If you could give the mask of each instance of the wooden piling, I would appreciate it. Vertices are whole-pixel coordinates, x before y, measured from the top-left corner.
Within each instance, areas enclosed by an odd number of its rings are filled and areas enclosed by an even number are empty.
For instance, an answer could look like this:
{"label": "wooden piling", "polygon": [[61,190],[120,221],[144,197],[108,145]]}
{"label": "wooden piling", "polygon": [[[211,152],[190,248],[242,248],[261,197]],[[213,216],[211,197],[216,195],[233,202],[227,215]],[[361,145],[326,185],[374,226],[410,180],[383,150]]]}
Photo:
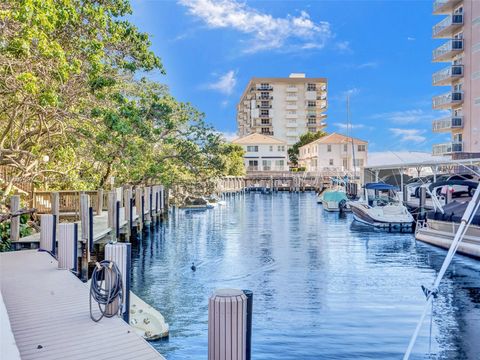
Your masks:
{"label": "wooden piling", "polygon": [[103,189],[98,189],[97,192],[97,206],[95,210],[97,215],[101,215],[101,214],[103,210],[103,204],[104,194]]}
{"label": "wooden piling", "polygon": [[[11,218],[10,229],[10,238],[11,242],[18,241],[20,237],[20,216],[16,216]],[[12,214],[16,212],[20,209],[20,196],[18,195],[12,195],[10,201],[10,211]]]}
{"label": "wooden piling", "polygon": [[89,207],[90,209],[89,196],[86,194],[80,194],[80,211],[81,231],[80,240],[82,244],[81,265],[81,269],[80,278],[85,282],[88,278],[88,264],[90,260],[89,237]]}
{"label": "wooden piling", "polygon": [[111,229],[112,233],[112,239],[116,238],[117,234],[114,234],[116,229],[116,226],[115,221],[116,217],[115,212],[116,214],[116,204],[117,200],[116,196],[117,194],[115,190],[111,190],[108,194],[108,227]]}
{"label": "wooden piling", "polygon": [[50,194],[51,202],[51,214],[54,215],[58,226],[60,218],[60,210],[59,197],[59,193],[57,192],[53,192]]}

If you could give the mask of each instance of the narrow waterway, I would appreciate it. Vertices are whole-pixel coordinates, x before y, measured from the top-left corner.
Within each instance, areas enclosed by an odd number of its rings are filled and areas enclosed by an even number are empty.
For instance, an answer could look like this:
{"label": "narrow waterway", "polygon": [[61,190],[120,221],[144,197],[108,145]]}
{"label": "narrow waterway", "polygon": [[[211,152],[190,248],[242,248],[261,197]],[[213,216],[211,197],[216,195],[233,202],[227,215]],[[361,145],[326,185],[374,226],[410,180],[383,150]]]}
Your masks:
{"label": "narrow waterway", "polygon": [[[215,288],[229,287],[253,290],[254,296],[252,359],[400,359],[404,351],[425,303],[421,285],[430,286],[446,254],[443,250],[415,241],[414,235],[376,231],[352,222],[352,216],[325,212],[312,193],[299,194],[280,193],[272,195],[248,194],[228,200],[227,205],[203,212],[177,211],[164,223],[133,245],[133,291],[162,312],[170,326],[170,339],[151,343],[169,360],[207,359],[207,300]],[[447,274],[435,303],[431,327],[429,317],[422,330],[412,359],[480,359],[480,262],[458,255]],[[192,261],[198,266],[195,273],[190,268]]]}

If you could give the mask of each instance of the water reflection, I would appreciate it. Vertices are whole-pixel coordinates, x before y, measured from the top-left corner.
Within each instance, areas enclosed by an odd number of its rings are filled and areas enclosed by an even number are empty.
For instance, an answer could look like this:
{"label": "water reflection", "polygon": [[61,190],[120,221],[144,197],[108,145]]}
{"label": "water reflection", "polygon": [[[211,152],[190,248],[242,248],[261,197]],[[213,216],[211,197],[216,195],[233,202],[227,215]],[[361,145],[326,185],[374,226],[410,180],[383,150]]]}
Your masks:
{"label": "water reflection", "polygon": [[[401,358],[424,304],[424,298],[419,285],[431,285],[445,255],[445,251],[415,241],[412,234],[388,233],[352,224],[352,214],[325,213],[312,194],[252,194],[232,199],[226,206],[203,212],[186,213],[179,211],[171,215],[167,223],[153,231],[133,245],[133,288],[139,295],[161,311],[171,326],[170,340],[152,344],[169,359],[194,359],[207,358],[207,299],[216,287],[248,288],[254,291],[254,322],[253,351],[254,359],[352,359],[356,358],[387,359]],[[428,324],[423,327],[413,359],[479,359],[480,297],[479,262],[458,256],[448,274],[435,303],[431,339]],[[192,260],[197,265],[196,273],[189,270]]]}

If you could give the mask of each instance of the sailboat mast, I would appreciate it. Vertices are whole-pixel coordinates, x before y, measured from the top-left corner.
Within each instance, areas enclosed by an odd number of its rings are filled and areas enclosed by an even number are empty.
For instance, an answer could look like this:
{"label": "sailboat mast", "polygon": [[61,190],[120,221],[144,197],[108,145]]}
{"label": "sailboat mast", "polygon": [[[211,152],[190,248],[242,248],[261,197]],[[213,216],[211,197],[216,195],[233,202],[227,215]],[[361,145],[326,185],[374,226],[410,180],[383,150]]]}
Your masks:
{"label": "sailboat mast", "polygon": [[352,134],[353,132],[353,128],[351,125],[350,120],[350,96],[351,95],[347,94],[347,137],[351,137],[352,153],[352,159],[353,165],[352,163],[354,177],[354,181],[356,180],[356,176],[355,159],[355,150],[353,136],[350,135],[350,128],[352,127]]}

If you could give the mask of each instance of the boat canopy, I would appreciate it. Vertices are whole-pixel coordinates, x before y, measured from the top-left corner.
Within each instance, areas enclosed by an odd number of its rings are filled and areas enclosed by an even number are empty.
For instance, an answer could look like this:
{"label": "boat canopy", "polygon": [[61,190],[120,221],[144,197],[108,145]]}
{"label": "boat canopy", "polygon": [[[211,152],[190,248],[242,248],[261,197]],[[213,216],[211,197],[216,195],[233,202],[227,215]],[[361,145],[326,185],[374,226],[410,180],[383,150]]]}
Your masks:
{"label": "boat canopy", "polygon": [[381,183],[369,183],[365,184],[365,186],[366,189],[379,190],[394,190],[397,188],[394,186],[389,184]]}
{"label": "boat canopy", "polygon": [[[460,202],[458,201],[453,201],[453,202],[446,204],[443,208],[444,213],[443,214],[439,211],[431,211],[427,213],[427,219],[443,221],[449,222],[460,223],[463,215],[468,205],[469,201]],[[472,220],[471,224],[480,226],[480,208],[475,214]]]}
{"label": "boat canopy", "polygon": [[342,200],[348,200],[348,198],[345,192],[341,191],[328,191],[323,194],[323,201],[328,201],[326,202],[334,201],[339,202]]}

